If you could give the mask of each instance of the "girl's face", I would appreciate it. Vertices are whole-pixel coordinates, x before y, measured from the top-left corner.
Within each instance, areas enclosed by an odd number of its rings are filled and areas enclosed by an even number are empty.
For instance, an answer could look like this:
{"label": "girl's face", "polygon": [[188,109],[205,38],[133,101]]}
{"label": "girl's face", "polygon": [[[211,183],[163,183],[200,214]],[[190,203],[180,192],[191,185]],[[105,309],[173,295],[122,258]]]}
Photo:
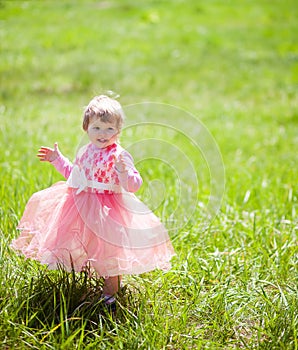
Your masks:
{"label": "girl's face", "polygon": [[99,118],[93,117],[90,120],[87,131],[88,136],[92,144],[93,144],[99,148],[105,148],[112,144],[116,142],[119,132],[118,128],[116,126],[116,122],[102,122]]}

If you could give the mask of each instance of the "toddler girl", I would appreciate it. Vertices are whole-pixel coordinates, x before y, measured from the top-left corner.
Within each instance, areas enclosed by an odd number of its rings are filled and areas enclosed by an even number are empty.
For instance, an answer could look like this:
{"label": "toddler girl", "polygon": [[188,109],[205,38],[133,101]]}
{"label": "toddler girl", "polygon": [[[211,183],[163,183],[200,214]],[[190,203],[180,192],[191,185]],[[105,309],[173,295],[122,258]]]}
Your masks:
{"label": "toddler girl", "polygon": [[123,124],[124,114],[120,104],[116,100],[103,95],[92,98],[84,112],[83,119],[83,128],[86,132],[90,142],[79,150],[73,164],[60,153],[57,142],[53,148],[41,147],[37,155],[41,161],[49,161],[68,181],[61,181],[46,189],[36,193],[29,199],[18,227],[21,232],[20,236],[12,242],[12,247],[29,258],[35,259],[53,269],[61,265],[68,271],[74,270],[78,272],[87,269],[98,276],[104,277],[103,299],[107,305],[115,301],[114,297],[118,290],[122,274],[140,274],[157,268],[170,269],[170,260],[174,253],[167,231],[160,221],[133,193],[139,189],[142,183],[141,177],[134,165],[132,156],[120,146],[117,141]]}

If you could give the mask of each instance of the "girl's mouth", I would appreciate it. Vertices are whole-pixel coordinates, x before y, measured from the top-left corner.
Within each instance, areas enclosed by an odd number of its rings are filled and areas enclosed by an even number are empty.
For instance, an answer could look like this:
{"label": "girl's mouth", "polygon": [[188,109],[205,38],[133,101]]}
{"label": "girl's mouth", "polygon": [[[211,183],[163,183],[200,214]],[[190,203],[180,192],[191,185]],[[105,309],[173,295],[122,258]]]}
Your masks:
{"label": "girl's mouth", "polygon": [[104,143],[108,141],[107,139],[98,139],[97,141],[101,143]]}

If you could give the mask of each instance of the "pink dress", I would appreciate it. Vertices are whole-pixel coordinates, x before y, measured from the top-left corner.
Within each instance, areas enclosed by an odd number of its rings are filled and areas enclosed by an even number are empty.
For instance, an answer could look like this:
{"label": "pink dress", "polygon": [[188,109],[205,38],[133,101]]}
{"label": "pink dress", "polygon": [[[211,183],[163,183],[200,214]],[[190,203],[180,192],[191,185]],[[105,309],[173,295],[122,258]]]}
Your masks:
{"label": "pink dress", "polygon": [[[81,148],[73,164],[61,154],[52,164],[68,181],[61,181],[46,189],[34,194],[28,202],[18,227],[21,232],[20,236],[12,242],[12,247],[16,250],[21,252],[28,258],[35,259],[47,265],[52,270],[62,265],[66,270],[82,271],[87,268],[92,272],[105,277],[127,274],[139,274],[158,268],[166,270],[170,268],[170,260],[174,253],[167,231],[160,221],[132,192],[137,191],[142,183],[142,179],[134,166],[132,158],[129,153],[116,143],[103,149],[98,148],[91,143]],[[121,153],[129,170],[120,174],[115,167],[115,161]]]}

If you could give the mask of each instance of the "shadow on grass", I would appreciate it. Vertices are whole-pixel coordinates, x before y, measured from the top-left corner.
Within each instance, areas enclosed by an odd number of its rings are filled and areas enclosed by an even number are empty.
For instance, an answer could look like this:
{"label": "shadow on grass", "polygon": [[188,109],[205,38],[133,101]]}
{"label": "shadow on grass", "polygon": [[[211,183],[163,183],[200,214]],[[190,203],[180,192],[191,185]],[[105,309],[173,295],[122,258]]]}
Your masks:
{"label": "shadow on grass", "polygon": [[[39,272],[39,276],[31,279],[23,288],[16,301],[18,308],[18,316],[19,322],[29,328],[40,329],[55,329],[55,333],[60,327],[62,332],[66,326],[71,333],[71,329],[83,328],[88,331],[94,331],[100,328],[102,332],[106,328],[107,332],[113,326],[114,322],[121,323],[127,321],[128,314],[132,314],[132,309],[137,310],[138,308],[131,292],[126,286],[122,288],[118,294],[117,299],[116,311],[112,312],[104,303],[101,297],[103,284],[103,280],[89,275],[88,271],[77,273],[73,272],[69,273],[60,267],[57,271],[51,271],[45,270]],[[126,305],[130,305],[130,311],[129,312]]]}

